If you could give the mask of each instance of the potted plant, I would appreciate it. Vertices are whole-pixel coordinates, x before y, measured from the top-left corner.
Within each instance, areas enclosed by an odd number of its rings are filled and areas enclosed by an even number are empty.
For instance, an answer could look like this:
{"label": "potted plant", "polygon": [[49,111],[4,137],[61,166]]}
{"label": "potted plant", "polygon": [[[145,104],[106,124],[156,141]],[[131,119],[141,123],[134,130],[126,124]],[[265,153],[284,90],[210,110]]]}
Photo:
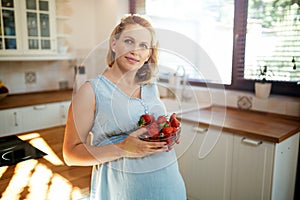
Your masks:
{"label": "potted plant", "polygon": [[259,72],[259,81],[256,81],[255,84],[255,95],[259,98],[265,99],[269,97],[271,89],[272,84],[266,80],[269,74],[268,71],[268,67],[266,65],[262,67],[260,67]]}

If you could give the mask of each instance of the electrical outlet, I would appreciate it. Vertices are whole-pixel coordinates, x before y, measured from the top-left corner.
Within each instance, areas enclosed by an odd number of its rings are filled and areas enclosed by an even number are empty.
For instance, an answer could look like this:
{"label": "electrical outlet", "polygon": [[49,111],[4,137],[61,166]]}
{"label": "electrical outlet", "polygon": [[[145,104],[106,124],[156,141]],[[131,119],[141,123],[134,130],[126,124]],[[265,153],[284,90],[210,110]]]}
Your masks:
{"label": "electrical outlet", "polygon": [[36,72],[30,71],[29,72],[25,72],[25,84],[36,84],[37,80]]}

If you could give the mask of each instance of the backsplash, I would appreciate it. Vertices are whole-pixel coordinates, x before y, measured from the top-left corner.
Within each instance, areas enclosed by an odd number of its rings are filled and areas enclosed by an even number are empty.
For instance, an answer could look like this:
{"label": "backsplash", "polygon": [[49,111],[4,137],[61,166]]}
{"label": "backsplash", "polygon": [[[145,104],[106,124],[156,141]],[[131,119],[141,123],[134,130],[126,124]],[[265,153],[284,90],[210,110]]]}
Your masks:
{"label": "backsplash", "polygon": [[[270,95],[270,97],[266,99],[261,99],[256,97],[254,93],[241,91],[230,90],[210,88],[198,87],[187,87],[182,93],[182,88],[172,89],[172,87],[163,86],[158,88],[160,88],[161,94],[165,94],[167,96],[161,96],[164,98],[176,98],[178,102],[185,103],[189,103],[193,104],[197,107],[197,103],[207,105],[211,104],[216,105],[225,106],[258,111],[267,112],[285,115],[300,117],[300,97],[292,97],[277,95]],[[183,98],[185,95],[182,94],[189,94],[190,100],[184,101],[188,98]],[[169,96],[165,90],[167,89],[172,91],[169,93],[176,94]]]}
{"label": "backsplash", "polygon": [[262,99],[255,96],[255,94],[250,92],[234,91],[226,91],[226,104],[229,106],[234,107],[238,107],[238,102],[241,97],[245,97],[251,101],[251,106],[250,110],[254,110],[273,113],[286,115],[293,116],[300,116],[300,98],[298,97],[292,97],[277,95],[270,95],[270,97],[266,99]]}
{"label": "backsplash", "polygon": [[74,72],[74,66],[71,61],[63,60],[61,61],[14,61],[0,62],[0,78],[8,88],[10,94],[24,93],[41,91],[50,90],[57,90],[62,86],[61,82],[63,82],[63,88],[73,88]]}

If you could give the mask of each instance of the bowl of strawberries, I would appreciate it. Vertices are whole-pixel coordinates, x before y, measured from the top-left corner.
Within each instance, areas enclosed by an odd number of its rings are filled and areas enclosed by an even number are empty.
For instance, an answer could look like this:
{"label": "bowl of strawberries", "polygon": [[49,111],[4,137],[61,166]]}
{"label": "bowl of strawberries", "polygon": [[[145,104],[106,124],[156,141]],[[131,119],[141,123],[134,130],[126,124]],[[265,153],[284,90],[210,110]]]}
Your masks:
{"label": "bowl of strawberries", "polygon": [[147,114],[141,115],[137,125],[140,127],[145,127],[147,130],[147,132],[139,136],[139,139],[146,141],[153,142],[166,142],[168,147],[169,148],[174,145],[179,138],[180,136],[181,131],[180,122],[177,118],[176,113],[173,113],[169,118],[169,119],[165,116],[159,116],[156,120],[153,115]]}

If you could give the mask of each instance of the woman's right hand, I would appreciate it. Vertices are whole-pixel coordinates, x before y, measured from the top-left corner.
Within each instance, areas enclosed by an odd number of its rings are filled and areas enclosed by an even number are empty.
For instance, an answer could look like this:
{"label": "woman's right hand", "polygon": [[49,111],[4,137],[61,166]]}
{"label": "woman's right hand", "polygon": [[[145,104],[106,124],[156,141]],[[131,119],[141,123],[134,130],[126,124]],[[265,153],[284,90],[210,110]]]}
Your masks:
{"label": "woman's right hand", "polygon": [[131,133],[125,140],[120,143],[117,144],[119,148],[123,151],[124,155],[123,157],[143,157],[148,155],[157,153],[161,152],[165,152],[169,150],[166,147],[166,142],[150,142],[144,141],[139,139],[138,136],[146,132],[146,128],[141,128]]}

